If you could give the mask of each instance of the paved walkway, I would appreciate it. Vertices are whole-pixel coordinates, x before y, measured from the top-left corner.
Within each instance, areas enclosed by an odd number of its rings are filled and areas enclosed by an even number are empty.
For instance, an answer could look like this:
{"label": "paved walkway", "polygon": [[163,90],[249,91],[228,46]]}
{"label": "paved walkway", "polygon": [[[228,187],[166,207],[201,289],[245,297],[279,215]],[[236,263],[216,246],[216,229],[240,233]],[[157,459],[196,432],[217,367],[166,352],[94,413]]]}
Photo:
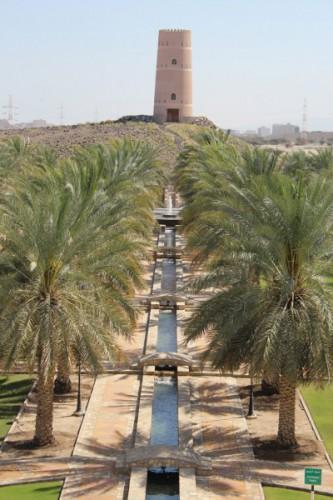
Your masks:
{"label": "paved walkway", "polygon": [[[195,449],[212,458],[214,474],[206,477],[197,477],[197,497],[209,500],[215,500],[219,499],[230,500],[235,498],[244,499],[258,500],[263,498],[260,486],[260,482],[293,486],[304,487],[304,463],[279,462],[255,459],[252,448],[247,425],[239,395],[236,380],[230,377],[200,377],[192,379],[192,414]],[[333,472],[324,461],[319,465],[323,467],[323,486],[317,490],[333,493]]]}
{"label": "paved walkway", "polygon": [[194,448],[203,454],[211,457],[214,465],[214,474],[206,477],[198,477],[197,482],[197,496],[208,500],[223,499],[227,500],[237,498],[244,500],[258,500],[262,499],[261,490],[257,478],[252,478],[247,467],[248,462],[254,460],[253,453],[242,408],[233,378],[199,377],[192,379],[192,423],[194,435]]}
{"label": "paved walkway", "polygon": [[104,463],[104,467],[89,474],[87,470],[81,469],[79,464],[73,463],[72,467],[74,475],[66,479],[61,496],[61,500],[76,498],[91,500],[97,498],[101,499],[109,498],[122,500],[125,486],[125,478],[120,475],[115,475],[112,471],[113,460],[122,449],[130,448],[133,444],[133,438],[132,434],[139,387],[138,377],[134,375],[111,374],[98,376],[74,451],[73,456],[85,457],[90,464],[95,460]]}

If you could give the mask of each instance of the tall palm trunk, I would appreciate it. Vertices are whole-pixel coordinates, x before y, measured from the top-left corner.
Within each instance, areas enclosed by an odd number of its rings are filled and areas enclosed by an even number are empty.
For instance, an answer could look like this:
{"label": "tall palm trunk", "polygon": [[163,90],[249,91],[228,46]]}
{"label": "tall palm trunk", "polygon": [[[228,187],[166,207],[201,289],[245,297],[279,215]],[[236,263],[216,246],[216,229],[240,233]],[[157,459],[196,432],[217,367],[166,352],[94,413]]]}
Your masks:
{"label": "tall palm trunk", "polygon": [[297,445],[295,430],[295,414],[296,392],[296,382],[290,382],[283,374],[280,378],[279,387],[280,391],[279,419],[278,432],[278,440],[281,445],[287,447],[291,447]]}
{"label": "tall palm trunk", "polygon": [[42,368],[39,367],[38,378],[37,410],[35,426],[35,430],[34,443],[38,446],[45,446],[54,442],[53,429],[53,394],[54,368],[45,373]]}
{"label": "tall palm trunk", "polygon": [[70,366],[70,362],[66,354],[59,359],[57,367],[57,376],[55,380],[54,387],[54,392],[57,394],[62,394],[71,393]]}

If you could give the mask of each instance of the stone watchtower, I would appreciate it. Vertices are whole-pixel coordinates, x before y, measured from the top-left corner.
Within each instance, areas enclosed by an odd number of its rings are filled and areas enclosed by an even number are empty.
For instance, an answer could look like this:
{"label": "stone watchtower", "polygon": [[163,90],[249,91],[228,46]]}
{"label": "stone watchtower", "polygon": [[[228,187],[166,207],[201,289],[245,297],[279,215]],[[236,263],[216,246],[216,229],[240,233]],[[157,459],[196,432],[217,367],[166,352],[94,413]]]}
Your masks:
{"label": "stone watchtower", "polygon": [[183,121],[184,118],[192,116],[192,55],[191,34],[191,30],[159,30],[155,91],[154,108],[154,117],[157,122],[176,122]]}

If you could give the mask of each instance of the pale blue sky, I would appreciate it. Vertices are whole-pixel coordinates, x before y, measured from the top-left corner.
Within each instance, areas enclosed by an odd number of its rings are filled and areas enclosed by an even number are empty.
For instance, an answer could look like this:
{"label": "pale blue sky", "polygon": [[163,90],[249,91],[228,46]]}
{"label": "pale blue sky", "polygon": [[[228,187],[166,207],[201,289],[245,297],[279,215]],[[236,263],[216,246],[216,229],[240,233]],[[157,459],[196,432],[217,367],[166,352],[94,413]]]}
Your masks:
{"label": "pale blue sky", "polygon": [[194,113],[207,116],[224,128],[251,128],[266,124],[290,121],[300,125],[304,96],[308,101],[308,129],[333,129],[333,0],[0,0],[0,106],[5,105],[10,93],[19,107],[19,121],[44,118],[53,123],[59,122],[59,106],[64,105],[64,121],[70,123],[95,120],[97,110],[99,119],[113,119],[125,114],[152,113],[158,28],[192,28],[193,46],[193,59]]}

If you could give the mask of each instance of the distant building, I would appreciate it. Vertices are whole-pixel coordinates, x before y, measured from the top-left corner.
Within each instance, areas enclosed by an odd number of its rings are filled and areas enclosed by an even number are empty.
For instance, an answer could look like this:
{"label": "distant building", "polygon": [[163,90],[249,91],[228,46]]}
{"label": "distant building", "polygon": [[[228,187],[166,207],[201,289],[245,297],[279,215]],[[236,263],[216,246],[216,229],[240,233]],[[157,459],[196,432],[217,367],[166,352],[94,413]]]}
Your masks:
{"label": "distant building", "polygon": [[265,126],[262,126],[258,128],[257,133],[258,136],[263,138],[267,137],[271,135],[271,130],[270,128]]}
{"label": "distant building", "polygon": [[27,124],[27,125],[31,127],[32,128],[37,128],[46,127],[48,126],[48,122],[47,124],[46,120],[41,119],[37,119]]}
{"label": "distant building", "polygon": [[31,122],[20,122],[12,124],[7,120],[5,119],[0,119],[0,130],[14,129],[35,128],[41,128],[49,126],[49,125],[46,121],[41,119],[39,120],[34,120]]}
{"label": "distant building", "polygon": [[4,130],[12,128],[12,127],[9,121],[5,119],[0,119],[0,130]]}
{"label": "distant building", "polygon": [[298,137],[300,133],[300,129],[298,126],[289,123],[285,124],[273,124],[272,129],[272,138],[279,139],[294,139]]}
{"label": "distant building", "polygon": [[192,55],[191,30],[175,30],[159,30],[156,74],[155,95],[154,102],[154,119],[159,122],[179,122],[184,120],[185,118],[192,117]]}

